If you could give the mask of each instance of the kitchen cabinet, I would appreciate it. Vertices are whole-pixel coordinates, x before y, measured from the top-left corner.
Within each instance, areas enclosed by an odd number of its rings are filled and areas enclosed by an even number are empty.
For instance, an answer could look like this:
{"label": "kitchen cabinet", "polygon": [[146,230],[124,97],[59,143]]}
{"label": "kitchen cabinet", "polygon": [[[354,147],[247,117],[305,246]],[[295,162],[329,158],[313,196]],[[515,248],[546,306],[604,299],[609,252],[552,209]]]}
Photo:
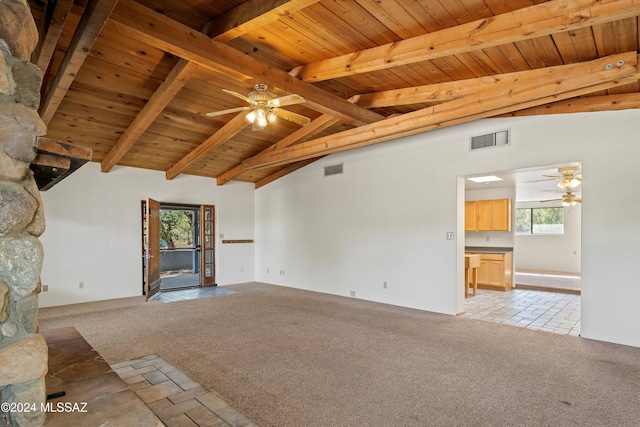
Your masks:
{"label": "kitchen cabinet", "polygon": [[511,231],[511,199],[496,199],[494,200],[487,200],[469,201],[465,202],[465,231]]}
{"label": "kitchen cabinet", "polygon": [[477,272],[478,276],[478,288],[483,289],[506,291],[512,289],[513,285],[512,273],[513,257],[512,251],[503,253],[479,253],[480,257],[480,265]]}
{"label": "kitchen cabinet", "polygon": [[465,203],[465,231],[477,231],[477,201],[469,201]]}

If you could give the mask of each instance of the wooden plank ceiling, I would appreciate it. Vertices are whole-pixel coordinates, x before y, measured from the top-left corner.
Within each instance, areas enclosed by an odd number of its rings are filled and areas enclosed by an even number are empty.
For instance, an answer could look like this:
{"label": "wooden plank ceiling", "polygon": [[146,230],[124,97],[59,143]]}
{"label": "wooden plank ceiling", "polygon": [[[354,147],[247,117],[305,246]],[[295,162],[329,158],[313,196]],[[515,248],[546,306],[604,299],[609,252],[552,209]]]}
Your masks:
{"label": "wooden plank ceiling", "polygon": [[[402,136],[487,117],[595,111],[640,108],[640,73],[638,69],[640,1],[632,0],[260,0],[28,0],[42,36],[32,61],[44,71],[41,115],[48,126],[47,137],[93,150],[93,161],[101,163],[102,172],[108,173],[119,165],[165,171],[168,180],[184,173],[216,178],[220,185],[235,179],[262,186],[325,155]],[[280,119],[260,131],[252,131],[242,112],[207,118],[206,113],[246,106],[243,100],[225,93],[222,88],[248,95],[257,83],[265,83],[276,95],[300,94],[307,102],[285,108],[312,119],[305,127]]]}

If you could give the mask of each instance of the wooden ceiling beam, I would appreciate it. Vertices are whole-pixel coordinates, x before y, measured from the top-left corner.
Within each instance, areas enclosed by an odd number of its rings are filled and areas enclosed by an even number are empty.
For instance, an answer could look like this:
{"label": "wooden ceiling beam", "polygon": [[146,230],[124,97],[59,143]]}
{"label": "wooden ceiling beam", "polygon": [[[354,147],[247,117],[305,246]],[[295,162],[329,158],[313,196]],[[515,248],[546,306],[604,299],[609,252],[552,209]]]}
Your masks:
{"label": "wooden ceiling beam", "polygon": [[627,93],[621,94],[594,96],[588,96],[553,102],[543,105],[516,111],[501,115],[496,117],[527,116],[549,114],[561,114],[591,112],[609,111],[631,109],[640,109],[640,93]]}
{"label": "wooden ceiling beam", "polygon": [[598,0],[574,0],[570,1],[551,1],[507,13],[384,45],[312,63],[295,68],[291,73],[304,81],[315,82],[338,78],[368,72],[474,51],[496,46],[605,23],[639,15],[640,11],[640,2],[633,0],[602,1]]}
{"label": "wooden ceiling beam", "polygon": [[175,164],[165,171],[166,179],[170,180],[176,177],[192,164],[201,159],[211,150],[220,146],[232,138],[250,123],[246,119],[246,114],[240,113],[227,123],[210,137]]}
{"label": "wooden ceiling beam", "polygon": [[344,121],[358,125],[375,122],[384,119],[384,116],[358,106],[290,75],[285,71],[271,67],[225,44],[210,39],[205,35],[179,23],[132,0],[120,0],[110,18],[120,33],[210,69],[232,75],[242,74],[254,80],[255,83],[268,83],[270,87],[288,93],[297,93],[305,98],[307,106],[320,112],[332,115]]}
{"label": "wooden ceiling beam", "polygon": [[[271,152],[291,146],[297,142],[317,134],[327,128],[338,122],[340,120],[328,115],[322,115],[307,125],[298,129],[298,130],[284,138],[277,143],[262,151],[259,155],[265,154]],[[246,170],[244,162],[239,164],[217,177],[217,185],[223,185],[242,173]]]}
{"label": "wooden ceiling beam", "polygon": [[89,0],[74,34],[51,87],[41,105],[40,114],[43,121],[47,126],[59,106],[102,29],[118,0]]}
{"label": "wooden ceiling beam", "polygon": [[316,158],[304,160],[299,162],[293,163],[266,177],[261,179],[255,183],[255,189],[257,189],[298,170],[318,160],[323,157],[319,157],[321,158]]}
{"label": "wooden ceiling beam", "polygon": [[[245,166],[250,169],[282,165],[368,145],[422,132],[493,116],[548,103],[557,100],[570,98],[629,83],[638,79],[640,75],[637,65],[638,57],[636,52],[629,52],[583,63],[552,67],[548,67],[549,73],[543,77],[523,78],[515,86],[511,83],[497,83],[479,91],[475,94],[395,117],[389,118],[381,122],[352,129],[336,134],[302,143],[263,155],[259,155],[245,161]],[[607,69],[609,64],[616,64],[624,60],[624,65]]]}
{"label": "wooden ceiling beam", "polygon": [[480,90],[488,89],[497,83],[507,83],[515,85],[523,78],[543,77],[553,71],[548,68],[536,69],[482,77],[413,87],[356,95],[352,97],[355,103],[366,108],[376,108],[398,106],[425,103],[439,103],[456,99],[476,93]]}
{"label": "wooden ceiling beam", "polygon": [[39,31],[40,38],[37,46],[32,55],[31,62],[37,65],[44,76],[48,68],[54,52],[61,35],[64,25],[73,5],[73,0],[52,0],[46,3],[44,14],[45,15],[41,21]]}
{"label": "wooden ceiling beam", "polygon": [[515,84],[523,76],[528,75],[525,73],[537,73],[542,75],[548,71],[545,67],[541,69],[533,70],[461,80],[384,91],[355,95],[353,98],[355,103],[365,108],[376,108],[407,105],[422,103],[438,103],[457,99],[475,93],[482,88],[486,88],[498,82],[510,81]]}
{"label": "wooden ceiling beam", "polygon": [[246,33],[269,24],[274,21],[303,9],[316,3],[321,0],[250,0],[243,3],[209,23],[205,27],[204,33],[218,42],[226,42],[242,36]]}
{"label": "wooden ceiling beam", "polygon": [[124,156],[137,141],[180,90],[186,83],[197,69],[198,65],[185,60],[181,59],[172,70],[164,81],[152,96],[119,139],[103,159],[101,163],[101,168],[102,172],[109,172]]}
{"label": "wooden ceiling beam", "polygon": [[[164,81],[152,96],[127,129],[105,157],[101,163],[101,172],[109,172],[126,154],[191,77],[199,67],[197,64],[181,58]],[[225,39],[231,32],[230,23],[235,22],[240,25],[252,19],[253,27],[259,21],[260,25],[264,25],[277,18],[279,14],[265,6],[270,6],[274,8],[282,7],[281,3],[296,3],[302,5],[303,1],[280,0],[275,2],[271,1],[267,2],[258,1],[259,5],[254,5],[249,9],[253,12],[258,10],[264,15],[260,16],[254,14],[248,16],[243,11],[243,6],[256,1],[244,3],[220,17],[218,21],[213,21],[205,26],[205,32],[216,40]],[[223,32],[218,34],[218,30]]]}

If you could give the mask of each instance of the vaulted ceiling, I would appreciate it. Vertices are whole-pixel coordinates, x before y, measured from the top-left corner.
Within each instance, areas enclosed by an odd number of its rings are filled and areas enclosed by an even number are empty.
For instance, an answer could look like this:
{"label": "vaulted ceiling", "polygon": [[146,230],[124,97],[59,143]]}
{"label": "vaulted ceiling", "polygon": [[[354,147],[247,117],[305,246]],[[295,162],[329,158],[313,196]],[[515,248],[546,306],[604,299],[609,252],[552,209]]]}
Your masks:
{"label": "vaulted ceiling", "polygon": [[[640,1],[634,0],[140,0],[29,0],[42,39],[31,60],[44,72],[40,113],[48,129],[46,137],[93,150],[93,159],[106,174],[119,165],[164,171],[168,180],[184,174],[215,177],[220,185],[234,179],[264,185],[328,154],[482,118],[510,115],[556,114],[634,108],[640,108],[640,72],[638,68]],[[246,102],[222,90],[247,94],[260,82],[278,96],[300,94],[307,102],[285,108],[312,119],[306,127],[280,119],[259,132],[253,131],[243,112],[210,117],[205,113],[246,106]]]}

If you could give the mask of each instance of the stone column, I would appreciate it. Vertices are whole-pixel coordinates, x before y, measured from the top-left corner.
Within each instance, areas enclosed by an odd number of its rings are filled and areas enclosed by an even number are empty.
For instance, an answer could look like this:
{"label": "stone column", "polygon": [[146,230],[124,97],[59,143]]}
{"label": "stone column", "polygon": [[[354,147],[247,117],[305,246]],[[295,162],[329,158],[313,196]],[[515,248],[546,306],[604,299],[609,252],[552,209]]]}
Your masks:
{"label": "stone column", "polygon": [[[45,415],[41,410],[46,402],[45,375],[47,371],[47,346],[43,336],[39,334],[37,317],[43,249],[38,238],[44,231],[44,217],[41,199],[29,165],[36,155],[35,149],[37,137],[45,133],[46,128],[37,112],[40,100],[40,88],[42,81],[40,70],[28,61],[38,41],[37,29],[26,0],[0,0],[0,403],[15,404],[12,409],[23,408],[21,412],[0,411],[0,427],[11,426],[30,427],[44,425]],[[29,410],[24,410],[25,403]]]}

